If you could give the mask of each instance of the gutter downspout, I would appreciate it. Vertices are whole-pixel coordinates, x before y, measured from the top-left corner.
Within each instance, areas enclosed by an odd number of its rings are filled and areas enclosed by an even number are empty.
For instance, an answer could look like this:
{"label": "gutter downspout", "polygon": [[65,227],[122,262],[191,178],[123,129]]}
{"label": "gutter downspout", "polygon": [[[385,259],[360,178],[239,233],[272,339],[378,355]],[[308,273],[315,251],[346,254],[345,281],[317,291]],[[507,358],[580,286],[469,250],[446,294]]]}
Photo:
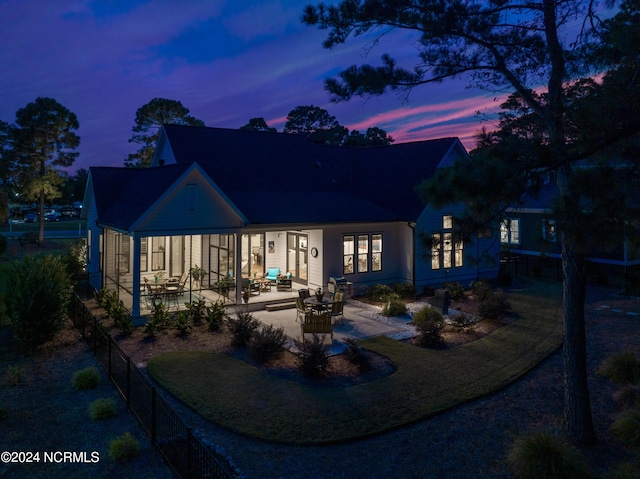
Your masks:
{"label": "gutter downspout", "polygon": [[415,261],[416,256],[415,235],[415,228],[416,222],[407,222],[408,227],[412,230],[411,241],[411,250],[412,255],[411,274],[411,281],[415,288],[416,285],[416,275],[415,271],[416,267],[416,259]]}

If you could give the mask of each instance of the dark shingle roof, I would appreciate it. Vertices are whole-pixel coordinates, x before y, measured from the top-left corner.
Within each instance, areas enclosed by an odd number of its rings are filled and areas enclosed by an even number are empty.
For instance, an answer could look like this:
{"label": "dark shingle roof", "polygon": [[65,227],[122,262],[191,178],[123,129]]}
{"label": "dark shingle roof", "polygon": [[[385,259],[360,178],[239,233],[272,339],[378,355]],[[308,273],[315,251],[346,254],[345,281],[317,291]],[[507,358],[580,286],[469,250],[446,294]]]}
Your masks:
{"label": "dark shingle roof", "polygon": [[339,147],[311,144],[305,136],[229,129],[165,125],[164,133],[178,164],[144,169],[112,168],[91,168],[95,192],[100,201],[98,213],[100,220],[107,224],[130,225],[195,161],[253,224],[321,223],[338,222],[387,221],[395,220],[415,221],[424,208],[414,189],[423,180],[431,176],[444,156],[458,141],[456,137],[369,148]]}

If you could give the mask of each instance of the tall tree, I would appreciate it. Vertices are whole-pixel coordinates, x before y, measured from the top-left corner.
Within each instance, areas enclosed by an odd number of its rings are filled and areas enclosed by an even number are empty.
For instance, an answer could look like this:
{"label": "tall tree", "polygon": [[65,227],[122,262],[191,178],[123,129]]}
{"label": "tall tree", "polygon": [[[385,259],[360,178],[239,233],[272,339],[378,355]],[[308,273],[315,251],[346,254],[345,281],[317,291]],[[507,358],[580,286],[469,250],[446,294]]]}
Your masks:
{"label": "tall tree", "polygon": [[288,113],[287,120],[283,132],[290,134],[302,134],[307,136],[311,142],[320,144],[335,145],[341,145],[348,133],[348,129],[340,124],[335,117],[331,115],[325,110],[315,106],[312,105],[308,106],[300,106],[296,107]]}
{"label": "tall tree", "polygon": [[273,127],[269,127],[264,118],[260,117],[258,118],[254,118],[250,119],[248,123],[240,128],[242,130],[256,131],[275,132],[278,130]]}
{"label": "tall tree", "polygon": [[75,114],[52,98],[38,98],[16,112],[16,124],[15,147],[18,182],[25,195],[39,201],[40,222],[39,235],[39,244],[44,246],[44,215],[45,201],[54,199],[60,196],[60,187],[63,181],[61,168],[70,167],[79,154],[74,151],[80,143],[80,137],[73,132],[79,128],[79,123]]}
{"label": "tall tree", "polygon": [[[400,29],[416,33],[417,65],[411,70],[399,67],[392,57],[384,54],[381,66],[352,66],[324,84],[336,101],[349,99],[355,95],[379,95],[390,89],[407,96],[413,87],[458,77],[468,79],[472,85],[499,90],[512,88],[542,127],[548,155],[531,157],[534,164],[518,165],[532,174],[536,171],[554,171],[559,191],[558,210],[563,213],[557,227],[562,243],[564,349],[565,431],[575,442],[592,443],[595,439],[587,382],[584,307],[586,289],[584,272],[585,246],[580,223],[583,211],[574,179],[576,174],[569,145],[569,125],[566,113],[568,82],[572,76],[586,69],[584,58],[576,54],[570,29],[583,22],[597,25],[596,2],[589,0],[533,0],[525,3],[512,0],[420,0],[343,0],[336,5],[310,5],[305,8],[303,23],[330,31],[323,45],[327,48],[346,42],[349,37],[379,32],[378,39],[392,30]],[[544,95],[535,94],[543,86]]]}
{"label": "tall tree", "polygon": [[129,154],[125,161],[125,166],[130,167],[148,167],[151,162],[160,130],[164,124],[177,124],[201,127],[205,125],[203,122],[189,115],[189,110],[178,101],[161,98],[154,98],[148,103],[139,108],[136,113],[135,124],[132,129],[133,134],[129,141],[131,143],[136,143],[141,145],[137,153]]}

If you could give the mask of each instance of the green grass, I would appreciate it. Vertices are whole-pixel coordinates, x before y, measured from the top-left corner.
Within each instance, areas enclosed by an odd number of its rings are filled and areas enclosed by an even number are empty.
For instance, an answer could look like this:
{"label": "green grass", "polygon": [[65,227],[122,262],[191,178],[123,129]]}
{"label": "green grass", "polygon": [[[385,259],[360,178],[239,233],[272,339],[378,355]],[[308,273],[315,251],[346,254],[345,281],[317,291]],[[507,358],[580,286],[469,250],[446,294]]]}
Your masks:
{"label": "green grass", "polygon": [[247,436],[274,442],[304,444],[326,444],[356,439],[375,434],[417,421],[503,388],[521,376],[558,348],[562,339],[562,325],[560,313],[560,289],[558,284],[547,285],[539,283],[527,293],[512,293],[508,298],[519,320],[477,341],[450,350],[428,350],[415,347],[384,337],[379,337],[361,341],[362,346],[388,357],[397,365],[397,371],[388,377],[365,384],[344,388],[326,388],[310,386],[282,379],[223,354],[191,351],[166,353],[152,358],[148,365],[149,372],[162,386],[205,417],[223,427]]}

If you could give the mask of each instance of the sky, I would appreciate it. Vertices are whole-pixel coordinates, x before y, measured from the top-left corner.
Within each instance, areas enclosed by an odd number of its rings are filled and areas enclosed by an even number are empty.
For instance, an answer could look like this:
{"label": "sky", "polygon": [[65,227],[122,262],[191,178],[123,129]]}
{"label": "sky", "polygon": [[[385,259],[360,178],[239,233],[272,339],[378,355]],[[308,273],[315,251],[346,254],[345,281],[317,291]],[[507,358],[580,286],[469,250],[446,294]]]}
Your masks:
{"label": "sky", "polygon": [[325,109],[348,129],[363,131],[375,125],[386,130],[397,143],[457,136],[469,150],[475,145],[473,137],[482,126],[494,126],[476,112],[494,112],[499,104],[495,93],[471,89],[461,80],[416,87],[405,102],[392,92],[379,97],[332,103],[322,83],[352,64],[379,64],[383,52],[396,57],[401,65],[412,66],[416,58],[415,37],[403,31],[386,37],[374,47],[370,38],[357,37],[328,51],[321,46],[327,32],[301,23],[303,8],[314,0],[0,0],[0,120],[13,124],[16,111],[39,97],[51,97],[76,114],[81,127],[76,132],[81,138],[78,157],[71,171],[92,166],[123,166],[126,156],[139,148],[130,142],[136,110],[156,97],[179,101],[208,127],[239,128],[258,116],[281,131],[292,108],[309,104]]}

